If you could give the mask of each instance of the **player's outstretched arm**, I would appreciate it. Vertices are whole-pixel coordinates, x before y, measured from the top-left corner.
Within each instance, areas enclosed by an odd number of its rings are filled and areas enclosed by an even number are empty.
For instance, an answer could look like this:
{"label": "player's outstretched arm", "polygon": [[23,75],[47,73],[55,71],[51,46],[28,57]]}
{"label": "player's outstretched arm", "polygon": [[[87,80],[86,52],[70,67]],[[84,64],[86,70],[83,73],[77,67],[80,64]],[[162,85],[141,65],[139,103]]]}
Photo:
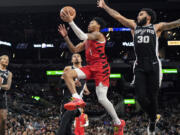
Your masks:
{"label": "player's outstretched arm", "polygon": [[58,28],[58,30],[59,32],[66,42],[70,51],[73,53],[77,53],[83,51],[85,48],[84,42],[82,42],[75,46],[74,45],[71,41],[68,36],[68,33],[65,27],[65,25],[60,24]]}
{"label": "player's outstretched arm", "polygon": [[127,18],[123,16],[118,12],[108,6],[107,5],[104,1],[105,0],[98,0],[97,2],[97,6],[104,9],[108,14],[118,21],[123,25],[126,27],[128,27],[132,29],[133,31],[135,29],[136,25],[135,21]]}
{"label": "player's outstretched arm", "polygon": [[164,31],[169,30],[179,27],[180,27],[180,19],[177,20],[172,22],[167,22],[169,23],[165,22],[162,22],[158,24],[155,25],[155,26],[157,30],[158,31],[162,31],[160,32]]}

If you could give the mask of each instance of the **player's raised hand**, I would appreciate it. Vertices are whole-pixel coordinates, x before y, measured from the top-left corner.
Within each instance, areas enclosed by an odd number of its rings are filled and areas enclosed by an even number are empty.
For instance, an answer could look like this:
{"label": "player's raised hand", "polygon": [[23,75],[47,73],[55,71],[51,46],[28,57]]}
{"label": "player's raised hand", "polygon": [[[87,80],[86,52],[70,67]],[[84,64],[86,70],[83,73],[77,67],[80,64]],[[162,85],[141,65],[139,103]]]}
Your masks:
{"label": "player's raised hand", "polygon": [[68,23],[73,21],[74,17],[70,15],[70,12],[68,11],[62,11],[61,18],[64,22],[68,22]]}
{"label": "player's raised hand", "polygon": [[58,27],[58,30],[62,37],[65,38],[68,34],[67,30],[66,29],[64,24],[62,25],[61,23]]}
{"label": "player's raised hand", "polygon": [[97,0],[97,7],[104,8],[106,4],[104,1],[105,0]]}

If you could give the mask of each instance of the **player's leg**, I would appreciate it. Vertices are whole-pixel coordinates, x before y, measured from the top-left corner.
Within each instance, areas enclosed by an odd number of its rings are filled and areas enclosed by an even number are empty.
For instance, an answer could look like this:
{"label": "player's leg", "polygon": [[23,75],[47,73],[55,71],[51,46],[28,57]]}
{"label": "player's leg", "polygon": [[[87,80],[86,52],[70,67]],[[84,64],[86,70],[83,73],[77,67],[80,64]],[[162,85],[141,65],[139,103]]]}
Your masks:
{"label": "player's leg", "polygon": [[89,68],[90,67],[86,66],[84,67],[83,67],[79,69],[70,70],[65,73],[64,74],[64,79],[67,85],[71,92],[73,97],[73,101],[70,102],[64,105],[64,107],[68,110],[74,110],[78,108],[79,107],[84,107],[86,105],[84,101],[82,100],[80,96],[77,92],[75,87],[75,83],[73,79],[75,78],[82,79],[87,79],[89,78],[91,74],[89,70]]}
{"label": "player's leg", "polygon": [[158,100],[159,86],[160,88],[162,78],[161,65],[160,66],[158,62],[157,64],[154,65],[154,70],[149,74],[148,79],[148,93],[150,101],[150,105],[151,109],[149,110],[148,114],[150,121],[149,125],[149,129],[151,132],[155,132],[156,121],[157,117],[155,116],[157,116],[158,104]]}
{"label": "player's leg", "polygon": [[83,107],[85,106],[85,102],[81,99],[80,95],[77,93],[74,79],[77,78],[78,78],[78,74],[77,74],[76,70],[70,70],[66,72],[65,72],[63,76],[64,76],[64,81],[65,79],[66,84],[72,95],[73,99],[74,100],[68,103],[64,104],[64,108],[71,111],[77,109],[77,107]]}
{"label": "player's leg", "polygon": [[112,118],[114,122],[114,125],[117,130],[115,130],[114,135],[118,134],[119,135],[123,135],[123,127],[125,126],[125,122],[124,120],[120,120],[117,114],[113,105],[109,100],[107,97],[107,94],[109,85],[110,69],[109,65],[106,63],[96,63],[92,68],[93,71],[95,71],[97,72],[94,72],[93,77],[95,79],[96,87],[96,92],[98,99],[99,103],[105,108],[108,113]]}
{"label": "player's leg", "polygon": [[56,135],[72,135],[71,126],[72,124],[70,115],[71,117],[71,113],[73,113],[74,112],[68,111],[64,108],[64,104],[68,103],[71,96],[70,92],[68,90],[64,89],[63,92],[64,94],[60,109],[60,124],[58,129],[58,133],[57,131]]}
{"label": "player's leg", "polygon": [[[74,94],[78,95],[78,93],[77,93],[74,79],[76,78],[81,79],[87,79],[87,78],[90,74],[90,72],[88,68],[88,66],[85,66],[79,69],[75,69],[69,70],[63,74],[65,82],[66,82],[66,84],[70,91],[72,95],[76,95]],[[76,98],[81,98],[78,96],[76,96]]]}
{"label": "player's leg", "polygon": [[71,118],[71,113],[72,115],[73,111],[66,111],[63,116],[60,123],[60,126],[56,135],[66,135],[66,127],[67,127],[69,123]]}
{"label": "player's leg", "polygon": [[72,130],[72,122],[70,122],[67,124],[66,131],[66,135],[73,135]]}
{"label": "player's leg", "polygon": [[98,63],[96,64],[91,67],[93,71],[95,71],[97,72],[94,72],[93,77],[95,81],[96,85],[96,94],[99,102],[106,110],[110,116],[111,116],[113,120],[116,125],[120,125],[121,123],[120,119],[118,117],[113,105],[109,100],[107,97],[107,94],[109,85],[110,69],[109,65],[107,63],[101,64],[103,63]]}
{"label": "player's leg", "polygon": [[101,82],[97,87],[96,85],[96,92],[99,103],[103,106],[112,118],[115,124],[121,124],[121,122],[119,118],[118,117],[113,105],[109,100],[107,97],[108,87],[103,85]]}
{"label": "player's leg", "polygon": [[73,111],[66,111],[63,116],[61,120],[60,126],[56,135],[72,135],[72,130],[71,132],[72,124],[72,123],[78,111],[79,110],[75,110]]}
{"label": "player's leg", "polygon": [[69,71],[64,72],[63,76],[66,84],[72,95],[75,94],[77,94],[76,88],[74,80],[74,78],[77,78],[78,77],[76,72],[73,68],[72,70],[67,70]]}
{"label": "player's leg", "polygon": [[150,105],[150,101],[148,97],[147,90],[147,78],[144,72],[142,71],[135,71],[135,80],[134,84],[135,88],[136,97],[140,105],[145,112],[148,113],[151,108]]}
{"label": "player's leg", "polygon": [[80,135],[80,132],[78,128],[75,130],[75,135]]}
{"label": "player's leg", "polygon": [[83,128],[82,130],[81,128],[80,135],[84,135],[85,130]]}
{"label": "player's leg", "polygon": [[125,121],[124,120],[120,120],[117,114],[113,105],[109,100],[107,97],[107,95],[108,87],[103,85],[104,84],[100,83],[98,84],[100,85],[96,86],[96,92],[98,99],[99,103],[105,108],[108,113],[112,118],[114,122],[115,128],[118,129],[114,131],[114,135],[118,134],[119,135],[123,135],[123,129],[125,125]]}
{"label": "player's leg", "polygon": [[78,132],[75,128],[74,134],[77,135],[78,135]]}
{"label": "player's leg", "polygon": [[73,122],[75,119],[75,117],[79,117],[80,113],[81,112],[77,109],[78,110],[74,110],[72,115],[71,118],[71,119],[68,124],[66,128],[66,132],[67,130],[66,135],[74,135],[72,129]]}

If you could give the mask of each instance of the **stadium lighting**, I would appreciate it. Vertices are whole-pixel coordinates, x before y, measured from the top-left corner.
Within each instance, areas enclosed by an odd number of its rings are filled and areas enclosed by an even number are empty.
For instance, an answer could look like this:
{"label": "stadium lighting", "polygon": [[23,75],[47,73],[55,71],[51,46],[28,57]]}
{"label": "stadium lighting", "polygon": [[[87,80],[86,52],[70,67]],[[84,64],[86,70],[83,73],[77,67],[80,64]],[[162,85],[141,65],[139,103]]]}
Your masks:
{"label": "stadium lighting", "polygon": [[[58,71],[54,70],[55,71],[51,70],[47,70],[49,71],[46,71],[46,75],[49,76],[58,76],[63,74],[63,70],[56,70]],[[110,78],[121,78],[121,74],[117,73],[119,74],[110,74]]]}
{"label": "stadium lighting", "polygon": [[121,74],[110,74],[110,78],[121,78]]}
{"label": "stadium lighting", "polygon": [[46,75],[49,75],[47,76],[52,75],[62,75],[63,74],[63,70],[59,70],[57,71],[46,71]]}
{"label": "stadium lighting", "polygon": [[31,97],[37,101],[41,100],[40,99],[40,97],[38,96],[33,96]]}
{"label": "stadium lighting", "polygon": [[177,69],[162,69],[162,73],[165,74],[177,74],[178,73]]}
{"label": "stadium lighting", "polygon": [[35,44],[33,45],[35,49],[36,48],[53,48],[54,46],[54,44],[49,44],[43,43],[41,44]]}
{"label": "stadium lighting", "polygon": [[124,104],[136,104],[136,103],[135,99],[124,99]]}
{"label": "stadium lighting", "polygon": [[131,31],[131,29],[129,28],[125,28],[121,27],[123,28],[105,28],[100,31],[103,32],[124,32]]}

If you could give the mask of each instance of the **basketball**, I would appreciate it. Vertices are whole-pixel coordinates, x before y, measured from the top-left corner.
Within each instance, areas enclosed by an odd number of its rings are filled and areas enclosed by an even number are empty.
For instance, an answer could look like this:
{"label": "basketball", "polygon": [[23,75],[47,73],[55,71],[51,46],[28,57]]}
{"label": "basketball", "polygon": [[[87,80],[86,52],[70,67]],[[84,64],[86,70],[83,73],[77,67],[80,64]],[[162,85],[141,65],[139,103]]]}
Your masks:
{"label": "basketball", "polygon": [[60,17],[63,21],[62,15],[62,11],[67,13],[68,11],[72,17],[73,15],[73,19],[74,19],[76,15],[76,11],[73,7],[69,6],[66,6],[62,8],[60,12]]}

